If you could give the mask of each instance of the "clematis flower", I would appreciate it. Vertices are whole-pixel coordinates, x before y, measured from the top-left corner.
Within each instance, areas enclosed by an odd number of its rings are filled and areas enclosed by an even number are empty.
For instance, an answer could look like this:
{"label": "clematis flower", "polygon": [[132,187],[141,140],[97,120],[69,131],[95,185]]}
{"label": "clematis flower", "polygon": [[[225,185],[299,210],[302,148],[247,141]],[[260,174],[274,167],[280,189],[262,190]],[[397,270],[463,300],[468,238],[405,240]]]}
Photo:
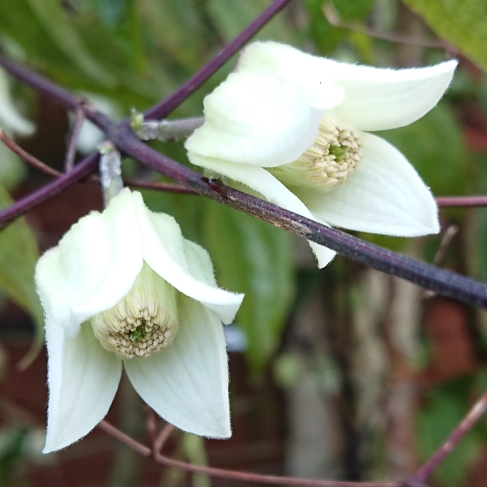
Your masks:
{"label": "clematis flower", "polygon": [[123,366],[133,386],[147,404],[166,420],[185,431],[210,437],[225,438],[230,436],[227,357],[222,324],[231,322],[244,296],[225,291],[216,286],[211,262],[205,250],[182,237],[179,226],[170,216],[148,210],[139,193],[124,188],[108,205],[102,213],[93,212],[79,220],[64,236],[58,246],[46,252],[39,260],[36,271],[36,284],[45,313],[49,393],[47,437],[44,452],[51,452],[67,446],[85,436],[106,415],[117,390]]}
{"label": "clematis flower", "polygon": [[[352,230],[399,236],[418,236],[439,232],[437,206],[430,192],[406,158],[393,146],[381,138],[365,132],[395,128],[410,124],[423,116],[436,105],[451,81],[457,62],[453,60],[430,67],[395,70],[348,64],[306,54],[291,47],[272,42],[256,42],[243,49],[233,73],[204,100],[205,122],[185,143],[189,159],[195,165],[204,167],[209,175],[222,178],[233,186],[244,185],[247,190],[289,210],[322,223]],[[321,268],[330,262],[335,253],[329,249],[310,242]]]}

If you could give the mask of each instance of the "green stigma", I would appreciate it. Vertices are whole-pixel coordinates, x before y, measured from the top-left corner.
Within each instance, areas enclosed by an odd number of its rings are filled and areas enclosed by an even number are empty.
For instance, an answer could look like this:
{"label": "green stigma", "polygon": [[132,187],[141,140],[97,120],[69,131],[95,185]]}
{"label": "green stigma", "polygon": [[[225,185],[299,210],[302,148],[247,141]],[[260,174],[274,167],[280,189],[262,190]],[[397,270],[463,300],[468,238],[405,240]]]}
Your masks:
{"label": "green stigma", "polygon": [[335,156],[337,162],[341,162],[347,152],[348,148],[340,145],[331,145],[329,149],[329,153]]}
{"label": "green stigma", "polygon": [[130,341],[139,341],[144,338],[146,333],[144,325],[139,325],[139,326],[135,328],[136,329],[128,333],[128,338],[129,336]]}

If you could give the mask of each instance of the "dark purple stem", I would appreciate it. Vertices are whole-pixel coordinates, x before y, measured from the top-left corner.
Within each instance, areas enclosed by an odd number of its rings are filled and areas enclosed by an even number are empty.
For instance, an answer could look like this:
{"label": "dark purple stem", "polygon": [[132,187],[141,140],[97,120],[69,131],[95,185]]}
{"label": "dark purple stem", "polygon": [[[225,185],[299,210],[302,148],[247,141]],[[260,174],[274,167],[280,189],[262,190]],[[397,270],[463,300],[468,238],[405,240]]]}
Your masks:
{"label": "dark purple stem", "polygon": [[[119,150],[202,195],[254,216],[283,229],[330,248],[351,259],[383,272],[403,278],[435,292],[476,306],[487,307],[487,285],[453,272],[448,271],[414,260],[360,240],[352,236],[318,223],[259,199],[225,186],[217,181],[209,181],[201,175],[155,151],[137,139],[125,123],[117,125],[104,115],[88,108],[85,115],[106,132],[108,137]],[[0,212],[0,223],[9,221],[50,196],[81,179],[96,168],[97,155],[93,155],[78,165],[74,170],[38,191],[16,203],[11,207]],[[30,86],[50,96],[52,91],[53,98],[68,109],[75,111],[80,105],[77,98],[41,76],[31,72],[0,56],[0,63],[16,76]]]}
{"label": "dark purple stem", "polygon": [[292,0],[275,0],[268,8],[239,35],[231,42],[227,45],[210,61],[170,96],[149,110],[144,115],[146,119],[162,119],[166,117],[195,91],[207,80],[231,57],[280,11]]}
{"label": "dark purple stem", "polygon": [[94,153],[76,165],[74,169],[38,190],[21,199],[9,207],[0,211],[0,224],[8,222],[22,215],[30,209],[45,201],[54,195],[74,184],[90,174],[97,168],[98,162],[98,154]]}
{"label": "dark purple stem", "polygon": [[332,249],[354,261],[364,264],[377,270],[403,278],[432,291],[475,306],[487,307],[487,285],[459,274],[426,264],[366,242],[338,230],[324,226],[314,221],[224,185],[218,181],[210,181],[188,168],[179,164],[160,153],[141,143],[127,127],[121,127],[111,133],[111,140],[118,149],[185,186],[193,189],[198,193],[263,220],[276,226]]}

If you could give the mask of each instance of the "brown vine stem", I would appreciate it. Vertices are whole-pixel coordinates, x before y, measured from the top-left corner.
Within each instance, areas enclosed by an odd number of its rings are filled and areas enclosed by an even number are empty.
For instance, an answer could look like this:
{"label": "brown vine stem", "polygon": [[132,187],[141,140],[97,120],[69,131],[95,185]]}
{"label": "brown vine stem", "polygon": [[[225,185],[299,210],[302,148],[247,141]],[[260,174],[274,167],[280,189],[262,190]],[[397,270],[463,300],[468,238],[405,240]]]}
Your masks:
{"label": "brown vine stem", "polygon": [[476,207],[487,206],[487,196],[483,195],[479,195],[477,196],[448,197],[437,197],[436,200],[440,207]]}
{"label": "brown vine stem", "polygon": [[454,47],[442,40],[428,39],[418,39],[413,37],[379,32],[359,25],[341,20],[340,17],[333,4],[329,3],[322,6],[322,11],[325,18],[333,27],[363,34],[370,37],[395,43],[414,45],[427,48],[442,49],[451,53]]}
{"label": "brown vine stem", "polygon": [[172,433],[175,429],[175,428],[172,424],[168,423],[167,423],[161,431],[155,440],[153,444],[153,454],[160,454],[160,452]]}
{"label": "brown vine stem", "polygon": [[65,167],[65,172],[69,172],[74,167],[77,148],[77,144],[82,127],[85,120],[85,113],[82,106],[78,106],[75,112],[75,119],[72,130],[70,136],[68,147],[66,152],[64,169]]}
{"label": "brown vine stem", "polygon": [[[235,480],[246,482],[307,487],[400,487],[400,483],[380,482],[357,482],[325,480],[296,478],[281,476],[266,475],[215,468],[195,465],[185,462],[172,459],[159,453],[155,448],[152,452],[151,449],[134,439],[119,430],[114,426],[103,419],[98,425],[99,428],[137,452],[146,457],[151,455],[157,463],[169,467],[181,469],[188,472],[204,474],[209,476]],[[171,425],[166,425],[160,435],[165,441],[172,431]]]}
{"label": "brown vine stem", "polygon": [[0,141],[14,153],[17,155],[30,165],[35,168],[51,176],[58,177],[62,175],[60,172],[50,167],[36,158],[16,144],[10,137],[9,138],[1,128],[0,130]]}
{"label": "brown vine stem", "polygon": [[105,420],[102,420],[98,425],[98,427],[111,436],[115,438],[125,444],[138,453],[142,455],[147,457],[151,456],[151,449],[144,445],[122,432],[117,428]]}
{"label": "brown vine stem", "polygon": [[471,429],[487,410],[487,391],[481,397],[474,405],[459,425],[454,430],[437,450],[407,481],[403,483],[403,487],[425,487],[425,482],[439,465],[453,450],[459,442]]}

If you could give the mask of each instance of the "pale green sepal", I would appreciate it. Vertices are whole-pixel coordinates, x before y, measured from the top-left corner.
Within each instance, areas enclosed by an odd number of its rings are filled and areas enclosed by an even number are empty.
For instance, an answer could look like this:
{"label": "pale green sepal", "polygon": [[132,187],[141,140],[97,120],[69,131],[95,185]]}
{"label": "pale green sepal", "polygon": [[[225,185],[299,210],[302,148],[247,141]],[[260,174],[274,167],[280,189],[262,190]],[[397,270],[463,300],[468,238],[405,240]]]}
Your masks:
{"label": "pale green sepal", "polygon": [[61,449],[79,440],[91,431],[106,415],[115,395],[121,377],[122,361],[114,354],[103,349],[87,323],[81,326],[77,335],[72,338],[66,337],[63,329],[59,324],[46,320],[46,335],[48,354],[48,377],[49,389],[48,420],[46,442],[43,452],[47,453]]}
{"label": "pale green sepal", "polygon": [[410,163],[395,147],[379,137],[364,133],[363,158],[344,184],[338,186],[327,193],[312,191],[303,192],[302,198],[310,210],[330,224],[347,229],[389,235],[410,237],[438,233],[439,226],[437,205],[431,193]]}
{"label": "pale green sepal", "polygon": [[231,434],[228,389],[228,368],[225,341],[222,324],[215,314],[199,303],[180,294],[179,329],[171,346],[143,359],[124,360],[126,371],[135,389],[148,405],[168,422],[185,431],[212,438],[228,438]]}

